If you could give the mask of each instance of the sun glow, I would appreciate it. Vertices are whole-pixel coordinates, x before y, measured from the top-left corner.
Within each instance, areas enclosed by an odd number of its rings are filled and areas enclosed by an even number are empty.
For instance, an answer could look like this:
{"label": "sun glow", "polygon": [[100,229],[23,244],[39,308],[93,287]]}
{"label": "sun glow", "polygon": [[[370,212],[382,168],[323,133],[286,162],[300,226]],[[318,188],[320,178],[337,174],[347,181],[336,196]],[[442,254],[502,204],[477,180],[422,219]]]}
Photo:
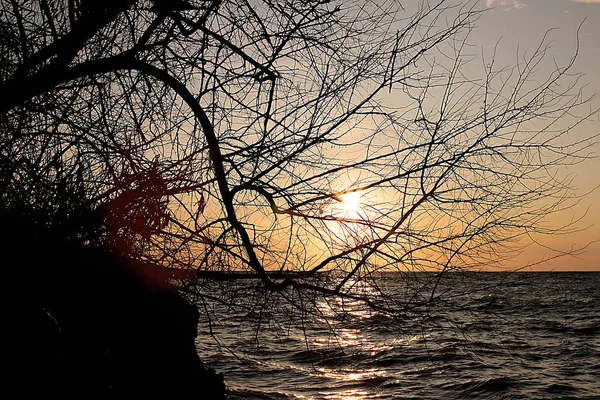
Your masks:
{"label": "sun glow", "polygon": [[368,197],[364,191],[354,191],[350,190],[346,192],[339,192],[332,196],[332,201],[327,216],[324,222],[330,234],[331,241],[330,246],[352,247],[367,240],[370,236],[369,229],[370,229]]}
{"label": "sun glow", "polygon": [[361,195],[357,192],[351,192],[345,194],[341,196],[342,201],[341,205],[343,209],[347,216],[355,217],[359,215],[362,208],[361,205]]}

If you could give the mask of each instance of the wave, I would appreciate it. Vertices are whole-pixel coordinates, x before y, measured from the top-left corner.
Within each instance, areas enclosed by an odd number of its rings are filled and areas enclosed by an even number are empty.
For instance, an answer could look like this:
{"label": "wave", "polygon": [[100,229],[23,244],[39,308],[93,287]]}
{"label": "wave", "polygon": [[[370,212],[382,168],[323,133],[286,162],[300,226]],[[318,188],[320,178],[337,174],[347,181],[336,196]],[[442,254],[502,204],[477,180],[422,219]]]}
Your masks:
{"label": "wave", "polygon": [[477,397],[483,393],[494,392],[503,392],[516,387],[520,385],[519,381],[508,376],[504,376],[492,377],[481,380],[473,379],[466,382],[454,384],[445,385],[445,388],[450,389],[453,391],[457,391],[459,398],[468,398]]}
{"label": "wave", "polygon": [[269,392],[263,390],[241,389],[228,389],[226,393],[228,400],[283,400],[298,399],[303,398],[298,396],[275,391]]}
{"label": "wave", "polygon": [[569,384],[561,383],[554,383],[549,385],[545,388],[546,393],[547,392],[552,393],[564,393],[573,392],[578,390],[577,388]]}

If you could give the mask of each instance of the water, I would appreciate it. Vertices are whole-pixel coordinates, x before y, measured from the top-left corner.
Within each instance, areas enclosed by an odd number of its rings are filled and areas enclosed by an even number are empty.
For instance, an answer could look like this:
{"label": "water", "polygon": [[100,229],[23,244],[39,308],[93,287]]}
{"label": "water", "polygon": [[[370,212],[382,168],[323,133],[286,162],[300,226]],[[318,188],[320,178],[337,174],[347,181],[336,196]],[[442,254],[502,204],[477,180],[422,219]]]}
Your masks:
{"label": "water", "polygon": [[[229,399],[512,399],[600,399],[600,273],[520,273],[509,274],[455,274],[441,283],[437,290],[447,292],[447,299],[394,317],[370,311],[360,303],[318,298],[306,308],[309,315],[292,311],[294,307],[266,298],[253,297],[249,292],[241,292],[231,298],[245,297],[241,304],[255,304],[264,300],[263,306],[245,314],[243,308],[228,308],[205,300],[199,303],[200,308],[212,310],[210,325],[207,316],[201,323],[197,350],[206,363],[225,374]],[[389,293],[403,297],[431,288],[431,278],[424,274],[419,278],[389,276],[380,278],[379,284]],[[424,286],[412,283],[411,279],[425,282]]]}

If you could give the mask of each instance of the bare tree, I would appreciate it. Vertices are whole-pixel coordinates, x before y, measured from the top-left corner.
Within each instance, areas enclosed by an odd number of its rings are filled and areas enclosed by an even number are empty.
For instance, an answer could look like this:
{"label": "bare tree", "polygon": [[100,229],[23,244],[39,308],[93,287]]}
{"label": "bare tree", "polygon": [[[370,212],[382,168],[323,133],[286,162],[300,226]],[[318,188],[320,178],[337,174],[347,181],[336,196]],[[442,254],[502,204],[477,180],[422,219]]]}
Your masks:
{"label": "bare tree", "polygon": [[[445,272],[501,265],[529,233],[554,229],[542,225],[547,215],[570,205],[569,182],[556,171],[586,158],[592,137],[573,139],[569,132],[591,112],[572,117],[590,99],[583,96],[577,76],[570,73],[577,53],[563,65],[549,63],[546,36],[532,53],[518,57],[513,67],[495,65],[494,54],[483,54],[469,46],[469,38],[481,13],[475,2],[422,2],[410,12],[394,1],[212,1],[39,1],[5,0],[0,4],[0,118],[1,193],[4,210],[35,207],[38,222],[63,228],[64,235],[90,245],[103,246],[171,272],[192,271],[181,287],[203,299],[249,304],[230,286],[217,295],[204,278],[243,279],[249,287],[267,289],[262,295],[280,297],[303,309],[303,293],[357,299],[380,311],[408,310],[436,299],[438,282]],[[381,294],[372,276],[381,271],[436,271],[433,280],[406,299]]]}

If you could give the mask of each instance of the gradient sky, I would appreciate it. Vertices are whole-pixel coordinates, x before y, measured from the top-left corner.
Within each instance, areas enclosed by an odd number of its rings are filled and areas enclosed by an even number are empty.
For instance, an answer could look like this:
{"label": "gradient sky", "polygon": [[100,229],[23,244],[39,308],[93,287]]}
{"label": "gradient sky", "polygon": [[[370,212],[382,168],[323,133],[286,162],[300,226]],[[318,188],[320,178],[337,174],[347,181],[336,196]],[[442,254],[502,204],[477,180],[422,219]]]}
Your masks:
{"label": "gradient sky", "polygon": [[[551,52],[560,61],[568,60],[573,54],[576,47],[577,29],[583,21],[579,34],[580,53],[573,70],[584,74],[582,82],[587,84],[586,93],[596,95],[591,108],[600,108],[600,0],[480,0],[489,10],[479,22],[475,37],[477,44],[483,46],[493,46],[500,37],[503,48],[515,50],[518,44],[520,51],[535,48],[546,31],[557,28],[551,32],[552,46]],[[580,247],[593,241],[584,252],[576,257],[566,256],[530,268],[536,270],[573,270],[600,271],[600,189],[596,189],[569,212],[556,217],[556,224],[569,219],[584,217],[579,226],[586,229],[577,233],[544,239],[546,244],[567,251],[571,246]],[[568,172],[575,175],[574,182],[580,193],[589,192],[600,185],[600,157],[571,168]],[[520,264],[532,262],[551,255],[550,251],[538,246],[530,246],[518,260]],[[600,116],[596,114],[592,121],[588,121],[582,129],[587,133],[600,134]],[[501,52],[504,64],[514,64],[515,52]],[[600,156],[600,143],[596,143],[592,149],[595,156]],[[582,130],[573,134],[582,134]]]}

